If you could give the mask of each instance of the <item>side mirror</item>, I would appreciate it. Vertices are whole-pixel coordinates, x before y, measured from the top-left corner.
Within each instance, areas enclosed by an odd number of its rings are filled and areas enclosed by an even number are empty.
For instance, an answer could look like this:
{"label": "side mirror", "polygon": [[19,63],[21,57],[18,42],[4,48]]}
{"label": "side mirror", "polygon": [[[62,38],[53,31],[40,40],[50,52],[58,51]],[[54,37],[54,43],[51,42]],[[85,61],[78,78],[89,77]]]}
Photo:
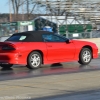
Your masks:
{"label": "side mirror", "polygon": [[67,38],[66,43],[72,43],[72,40],[68,39]]}

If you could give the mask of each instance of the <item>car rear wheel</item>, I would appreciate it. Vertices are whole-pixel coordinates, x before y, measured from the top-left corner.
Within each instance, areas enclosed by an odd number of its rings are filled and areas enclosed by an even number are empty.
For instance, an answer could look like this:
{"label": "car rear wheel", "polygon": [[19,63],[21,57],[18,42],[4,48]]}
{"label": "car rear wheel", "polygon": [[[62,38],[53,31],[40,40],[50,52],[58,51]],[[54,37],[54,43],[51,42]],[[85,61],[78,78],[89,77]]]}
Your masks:
{"label": "car rear wheel", "polygon": [[12,64],[0,64],[1,67],[4,68],[10,68],[14,65]]}
{"label": "car rear wheel", "polygon": [[36,51],[32,52],[28,57],[27,62],[27,68],[32,69],[36,69],[40,67],[42,63],[42,57],[40,53]]}
{"label": "car rear wheel", "polygon": [[83,65],[86,65],[90,63],[92,58],[92,53],[90,49],[88,48],[83,48],[80,53],[79,57],[79,61],[78,62]]}

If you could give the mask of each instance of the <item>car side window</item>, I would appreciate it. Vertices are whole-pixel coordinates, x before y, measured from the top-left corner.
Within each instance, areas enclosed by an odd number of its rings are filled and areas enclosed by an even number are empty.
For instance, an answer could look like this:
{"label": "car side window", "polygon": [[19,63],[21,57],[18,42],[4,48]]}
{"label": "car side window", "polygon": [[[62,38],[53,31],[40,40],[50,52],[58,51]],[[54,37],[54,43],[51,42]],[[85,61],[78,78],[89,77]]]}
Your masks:
{"label": "car side window", "polygon": [[22,41],[26,39],[28,37],[26,35],[22,35],[18,34],[20,35],[14,35],[8,38],[6,41],[18,41],[16,42],[21,41]]}
{"label": "car side window", "polygon": [[43,35],[43,38],[45,42],[64,42],[67,41],[63,38],[56,35],[50,34],[45,34],[47,35]]}

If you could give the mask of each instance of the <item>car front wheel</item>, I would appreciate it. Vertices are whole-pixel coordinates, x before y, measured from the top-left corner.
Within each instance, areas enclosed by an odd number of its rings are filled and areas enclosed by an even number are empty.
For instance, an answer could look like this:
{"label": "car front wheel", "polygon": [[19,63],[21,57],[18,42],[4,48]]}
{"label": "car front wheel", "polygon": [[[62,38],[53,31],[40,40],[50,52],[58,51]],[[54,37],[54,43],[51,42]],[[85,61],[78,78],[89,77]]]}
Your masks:
{"label": "car front wheel", "polygon": [[36,51],[33,52],[29,54],[31,55],[28,56],[27,63],[27,68],[32,69],[36,69],[40,67],[42,63],[42,58],[40,53]]}
{"label": "car front wheel", "polygon": [[90,63],[92,58],[92,53],[90,49],[88,48],[83,48],[80,53],[79,57],[79,61],[78,62],[83,65],[86,65]]}

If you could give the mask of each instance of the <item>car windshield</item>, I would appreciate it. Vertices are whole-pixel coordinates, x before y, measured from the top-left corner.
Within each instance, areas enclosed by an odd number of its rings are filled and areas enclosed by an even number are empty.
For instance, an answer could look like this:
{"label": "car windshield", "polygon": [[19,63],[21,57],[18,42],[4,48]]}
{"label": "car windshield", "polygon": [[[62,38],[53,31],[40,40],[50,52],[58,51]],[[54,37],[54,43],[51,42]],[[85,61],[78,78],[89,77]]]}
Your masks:
{"label": "car windshield", "polygon": [[12,36],[5,41],[16,41],[16,42],[25,40],[27,36],[25,35],[14,35]]}

